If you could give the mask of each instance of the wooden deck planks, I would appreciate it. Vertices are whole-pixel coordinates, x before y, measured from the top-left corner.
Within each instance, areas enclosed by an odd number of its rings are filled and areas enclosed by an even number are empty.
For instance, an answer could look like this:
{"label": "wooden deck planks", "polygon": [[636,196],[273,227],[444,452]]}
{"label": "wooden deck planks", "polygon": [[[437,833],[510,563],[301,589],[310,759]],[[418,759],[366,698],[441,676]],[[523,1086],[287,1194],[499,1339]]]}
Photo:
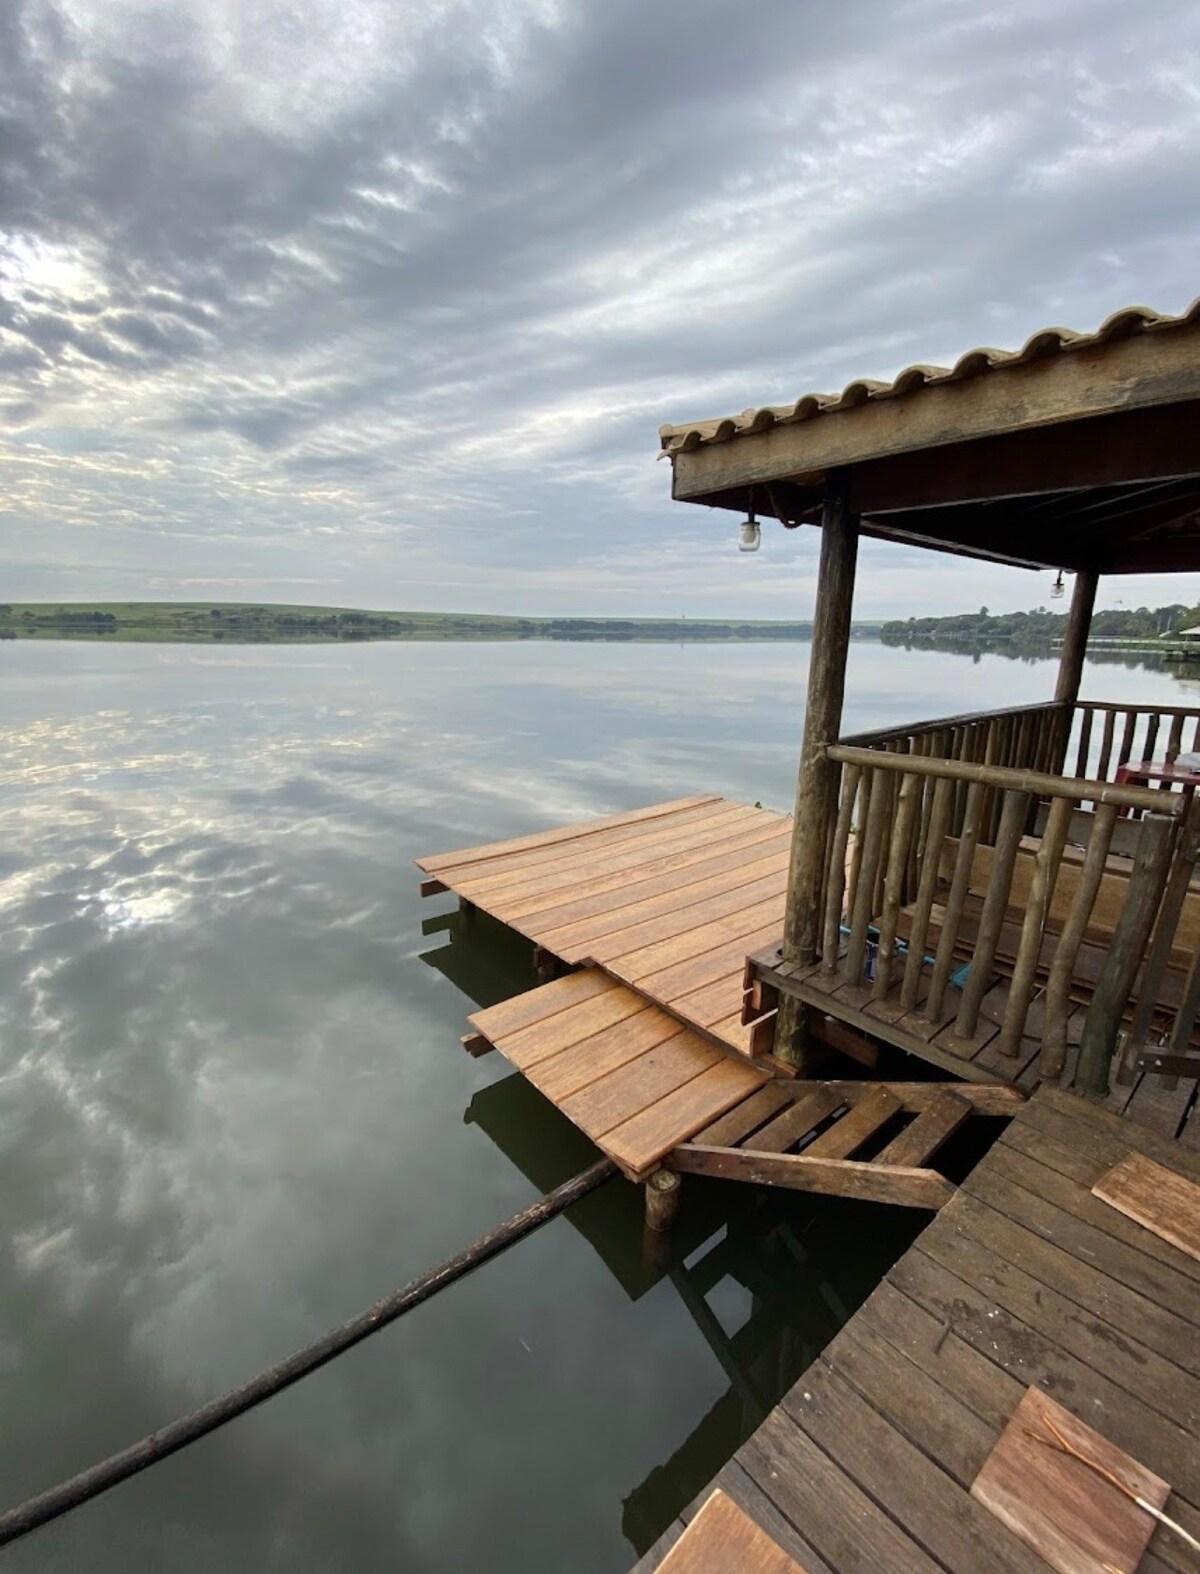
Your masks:
{"label": "wooden deck planks", "polygon": [[724,1050],[599,970],[589,968],[472,1015],[473,1029],[497,1048],[633,1179],[643,1178],[666,1153],[758,1090],[770,1079],[767,1071]]}
{"label": "wooden deck planks", "polygon": [[417,860],[439,883],[514,928],[570,966],[591,962],[728,1050],[748,1054],[751,1034],[742,1024],[742,970],[745,954],[776,939],[782,928],[791,822],[788,816],[704,795],[535,835]]}
{"label": "wooden deck planks", "polygon": [[[869,1568],[1029,1571],[1045,1566],[971,1491],[971,1485],[1031,1383],[1173,1487],[1166,1510],[1192,1534],[1200,1533],[1200,1265],[1185,1251],[1093,1195],[1091,1188],[1127,1154],[1137,1153],[1191,1182],[1200,1179],[1200,1156],[1078,1097],[1043,1088],[1017,1113],[986,1157],[735,1459],[781,1516],[800,1528],[813,1554],[838,1574]],[[1140,1569],[1181,1574],[1194,1566],[1191,1550],[1158,1526]],[[749,1100],[727,1121],[728,1141],[752,1108]],[[762,1094],[757,1094],[752,1116],[772,1117]],[[900,1095],[909,1110],[920,1100],[914,1090]]]}

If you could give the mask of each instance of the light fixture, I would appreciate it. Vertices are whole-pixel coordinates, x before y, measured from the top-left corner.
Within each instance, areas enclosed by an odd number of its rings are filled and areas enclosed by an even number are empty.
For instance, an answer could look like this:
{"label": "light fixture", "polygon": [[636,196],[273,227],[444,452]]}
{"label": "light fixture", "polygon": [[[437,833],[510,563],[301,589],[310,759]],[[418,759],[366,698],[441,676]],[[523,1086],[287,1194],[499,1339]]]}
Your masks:
{"label": "light fixture", "polygon": [[1065,590],[1062,571],[1060,570],[1050,592],[1052,599],[1060,599],[1064,596]]}
{"label": "light fixture", "polygon": [[761,544],[761,527],[751,509],[746,519],[740,524],[738,546],[741,552],[750,553],[758,551]]}

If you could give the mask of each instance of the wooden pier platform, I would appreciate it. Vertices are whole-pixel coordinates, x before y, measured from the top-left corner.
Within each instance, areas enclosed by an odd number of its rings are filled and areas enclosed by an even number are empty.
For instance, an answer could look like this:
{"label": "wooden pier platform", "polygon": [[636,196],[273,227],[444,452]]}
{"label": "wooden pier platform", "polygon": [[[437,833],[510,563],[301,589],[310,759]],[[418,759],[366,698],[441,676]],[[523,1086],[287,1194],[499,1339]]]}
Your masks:
{"label": "wooden pier platform", "polygon": [[[773,991],[792,994],[827,1015],[825,1027],[852,1048],[857,1035],[870,1035],[962,1079],[987,1084],[1015,1083],[1028,1092],[1039,1084],[1037,1043],[1031,1035],[1015,1059],[1000,1056],[997,1048],[1009,992],[1009,980],[1000,973],[982,1000],[978,1030],[969,1040],[955,1036],[952,1005],[936,1023],[875,997],[870,985],[849,984],[814,967],[799,970],[781,965],[778,950],[783,928],[791,817],[703,794],[417,860],[424,895],[450,891],[524,935],[565,968],[595,967],[719,1047],[744,1056],[769,1052],[774,1038],[774,999],[764,998],[759,1014],[744,1022],[746,958],[753,957],[759,979]],[[1130,1086],[1113,1085],[1109,1106],[1171,1136],[1181,1128],[1194,1087],[1184,1079],[1172,1090],[1158,1076],[1139,1074]],[[1035,989],[1028,1031],[1039,1021],[1041,985]],[[1077,1045],[1083,1010],[1077,1011],[1069,1032]]]}
{"label": "wooden pier platform", "polygon": [[[714,1480],[807,1574],[1034,1573],[1052,1567],[970,1491],[973,1483],[1030,1384],[1170,1484],[1166,1511],[1193,1535],[1200,1535],[1200,1276],[1194,1211],[1190,1216],[1191,1253],[1092,1193],[1109,1171],[1130,1154],[1147,1157],[1172,1172],[1177,1190],[1200,1181],[1200,1154],[1072,1095],[1044,1087],[1020,1110],[989,1153],[775,1410]],[[1196,1554],[1167,1528],[1158,1525],[1138,1566],[1146,1574],[1183,1574],[1198,1567]],[[1124,1509],[1118,1493],[1084,1466],[1064,1461],[1083,1478],[1072,1483],[1094,1524]],[[637,1566],[636,1574],[656,1571],[711,1493],[709,1486]],[[1158,1209],[1157,1228],[1189,1227],[1185,1205]],[[1025,1480],[1021,1495],[1038,1506],[1038,1481]],[[1080,1570],[1105,1566],[1096,1560],[1072,1564]]]}

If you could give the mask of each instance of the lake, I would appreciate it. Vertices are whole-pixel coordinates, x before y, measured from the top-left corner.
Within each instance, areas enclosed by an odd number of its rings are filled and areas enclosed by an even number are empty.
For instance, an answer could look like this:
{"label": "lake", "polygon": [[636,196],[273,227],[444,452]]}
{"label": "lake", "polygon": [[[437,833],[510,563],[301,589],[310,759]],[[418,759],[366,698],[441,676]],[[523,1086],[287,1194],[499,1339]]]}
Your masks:
{"label": "lake", "polygon": [[[5,1379],[0,1474],[5,1508],[247,1378],[461,1247],[591,1160],[594,1150],[496,1055],[473,1062],[458,1046],[470,1009],[530,983],[527,948],[488,927],[458,935],[447,896],[420,903],[412,858],[702,790],[790,808],[808,662],[806,645],[406,644],[246,648],[17,642],[4,644],[0,834],[0,1361]],[[620,1181],[277,1400],[9,1551],[12,1571],[497,1571],[620,1574],[713,1473],[873,1286],[922,1222],[906,1212],[692,1180],[668,1264],[643,1260],[639,1194]],[[892,649],[866,640],[852,645],[845,730],[1048,698],[1055,663]],[[1084,674],[1085,696],[1185,703],[1196,696],[1169,674],[1109,664]]]}

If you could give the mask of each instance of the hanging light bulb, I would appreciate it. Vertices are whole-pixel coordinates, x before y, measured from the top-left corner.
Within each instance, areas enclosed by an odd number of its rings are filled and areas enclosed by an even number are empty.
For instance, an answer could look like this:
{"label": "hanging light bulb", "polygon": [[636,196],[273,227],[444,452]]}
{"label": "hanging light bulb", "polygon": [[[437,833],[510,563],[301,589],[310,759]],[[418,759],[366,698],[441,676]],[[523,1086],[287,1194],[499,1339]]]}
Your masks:
{"label": "hanging light bulb", "polygon": [[740,524],[738,547],[741,552],[750,553],[758,551],[761,544],[761,527],[751,509],[746,519]]}
{"label": "hanging light bulb", "polygon": [[1060,570],[1050,592],[1052,599],[1060,599],[1064,596],[1065,590],[1062,571]]}

